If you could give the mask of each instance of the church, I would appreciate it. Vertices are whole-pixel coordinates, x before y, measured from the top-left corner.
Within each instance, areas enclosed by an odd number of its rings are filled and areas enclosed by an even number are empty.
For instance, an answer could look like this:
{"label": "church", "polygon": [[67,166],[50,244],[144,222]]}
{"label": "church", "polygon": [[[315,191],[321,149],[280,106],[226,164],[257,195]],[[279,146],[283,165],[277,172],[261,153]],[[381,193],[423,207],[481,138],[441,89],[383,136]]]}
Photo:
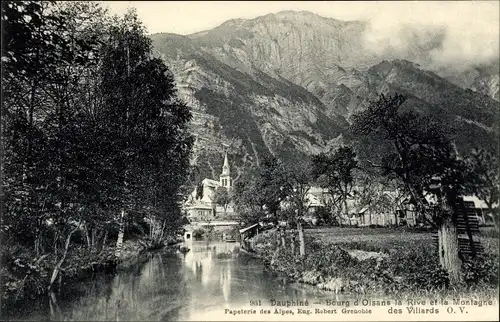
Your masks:
{"label": "church", "polygon": [[201,189],[203,189],[202,198],[198,200],[197,196],[199,195],[198,190],[201,187],[196,187],[189,196],[184,206],[190,221],[195,221],[199,220],[204,221],[218,219],[234,215],[233,204],[229,204],[225,210],[223,205],[217,205],[214,199],[217,187],[225,187],[229,193],[233,185],[228,157],[227,153],[225,153],[223,167],[218,181],[206,178],[202,181]]}

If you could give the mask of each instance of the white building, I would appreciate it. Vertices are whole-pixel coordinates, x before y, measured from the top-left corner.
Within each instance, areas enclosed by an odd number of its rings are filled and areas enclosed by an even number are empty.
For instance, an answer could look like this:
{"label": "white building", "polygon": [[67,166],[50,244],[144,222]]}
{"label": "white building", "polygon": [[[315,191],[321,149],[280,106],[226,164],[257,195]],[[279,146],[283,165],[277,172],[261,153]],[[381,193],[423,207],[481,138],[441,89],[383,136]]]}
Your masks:
{"label": "white building", "polygon": [[225,215],[234,214],[233,206],[230,203],[225,210],[223,205],[216,204],[215,199],[215,192],[217,188],[222,187],[226,188],[229,193],[233,185],[233,181],[231,174],[227,153],[226,152],[224,159],[222,170],[218,181],[207,178],[204,179],[201,184],[202,192],[202,197],[198,200],[198,187],[195,188],[188,198],[184,206],[188,214],[188,220],[194,220],[199,219],[203,220],[214,219],[219,215]]}

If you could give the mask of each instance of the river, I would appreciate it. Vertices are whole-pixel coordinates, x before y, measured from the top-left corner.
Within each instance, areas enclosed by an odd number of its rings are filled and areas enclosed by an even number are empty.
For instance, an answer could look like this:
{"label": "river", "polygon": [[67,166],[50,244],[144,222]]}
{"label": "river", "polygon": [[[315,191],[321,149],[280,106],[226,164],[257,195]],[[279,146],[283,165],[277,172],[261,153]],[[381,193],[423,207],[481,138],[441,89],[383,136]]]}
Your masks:
{"label": "river", "polygon": [[235,320],[252,318],[251,314],[241,317],[225,313],[226,308],[233,310],[240,308],[260,310],[259,306],[251,306],[250,301],[267,307],[272,299],[280,301],[293,300],[301,300],[318,301],[323,298],[332,298],[332,293],[320,291],[316,288],[305,285],[288,283],[274,274],[268,272],[261,261],[241,252],[238,243],[195,241],[187,245],[191,250],[185,254],[166,255],[159,252],[150,254],[147,262],[136,269],[121,271],[114,275],[101,275],[78,283],[54,298],[38,301],[41,303],[21,306],[19,312],[15,312],[10,318],[36,320],[112,320],[159,321],[223,319]]}

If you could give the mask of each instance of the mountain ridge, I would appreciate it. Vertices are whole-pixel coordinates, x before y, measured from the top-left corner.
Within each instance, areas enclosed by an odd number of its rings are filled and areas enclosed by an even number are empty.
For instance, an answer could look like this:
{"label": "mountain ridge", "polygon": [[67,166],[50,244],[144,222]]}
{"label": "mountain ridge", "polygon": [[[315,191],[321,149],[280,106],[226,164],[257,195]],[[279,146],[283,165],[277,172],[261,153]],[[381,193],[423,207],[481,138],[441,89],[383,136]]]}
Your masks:
{"label": "mountain ridge", "polygon": [[[426,113],[446,116],[452,124],[463,126],[466,135],[458,135],[459,145],[469,150],[471,136],[481,143],[493,150],[498,131],[493,122],[498,119],[498,102],[483,94],[462,87],[456,83],[480,84],[479,75],[493,77],[497,74],[486,67],[474,74],[465,75],[449,73],[457,82],[437,74],[445,72],[423,68],[421,63],[404,59],[384,59],[363,51],[362,34],[367,27],[365,22],[340,21],[311,13],[287,11],[255,18],[230,20],[213,29],[185,36],[165,33],[151,35],[156,55],[162,57],[171,68],[178,85],[179,93],[195,114],[192,131],[198,139],[193,163],[200,167],[200,175],[213,175],[213,169],[220,168],[222,150],[227,149],[232,155],[238,172],[250,163],[258,164],[264,154],[271,153],[285,158],[294,155],[307,155],[335,147],[344,139],[351,115],[361,109],[381,92],[402,92],[408,95],[414,107]],[[231,147],[222,148],[224,144]]]}

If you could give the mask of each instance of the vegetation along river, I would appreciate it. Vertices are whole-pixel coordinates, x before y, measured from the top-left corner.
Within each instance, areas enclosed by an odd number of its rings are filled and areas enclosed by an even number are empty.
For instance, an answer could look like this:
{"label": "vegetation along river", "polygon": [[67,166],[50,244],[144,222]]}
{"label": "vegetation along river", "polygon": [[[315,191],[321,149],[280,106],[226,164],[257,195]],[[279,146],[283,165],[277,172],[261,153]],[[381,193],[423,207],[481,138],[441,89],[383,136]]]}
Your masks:
{"label": "vegetation along river", "polygon": [[269,306],[271,300],[284,301],[300,300],[319,301],[323,298],[332,298],[332,293],[322,291],[306,285],[292,284],[269,272],[261,261],[242,252],[238,243],[195,241],[188,245],[191,250],[185,254],[173,254],[151,253],[147,262],[136,269],[121,271],[113,275],[103,275],[72,285],[53,298],[41,299],[37,305],[30,303],[13,312],[6,318],[30,320],[120,320],[151,321],[198,320],[221,315],[226,315],[225,319],[240,319],[240,317],[225,314],[225,309],[236,310],[240,308],[259,309],[250,305],[250,300],[261,301],[263,306]]}

